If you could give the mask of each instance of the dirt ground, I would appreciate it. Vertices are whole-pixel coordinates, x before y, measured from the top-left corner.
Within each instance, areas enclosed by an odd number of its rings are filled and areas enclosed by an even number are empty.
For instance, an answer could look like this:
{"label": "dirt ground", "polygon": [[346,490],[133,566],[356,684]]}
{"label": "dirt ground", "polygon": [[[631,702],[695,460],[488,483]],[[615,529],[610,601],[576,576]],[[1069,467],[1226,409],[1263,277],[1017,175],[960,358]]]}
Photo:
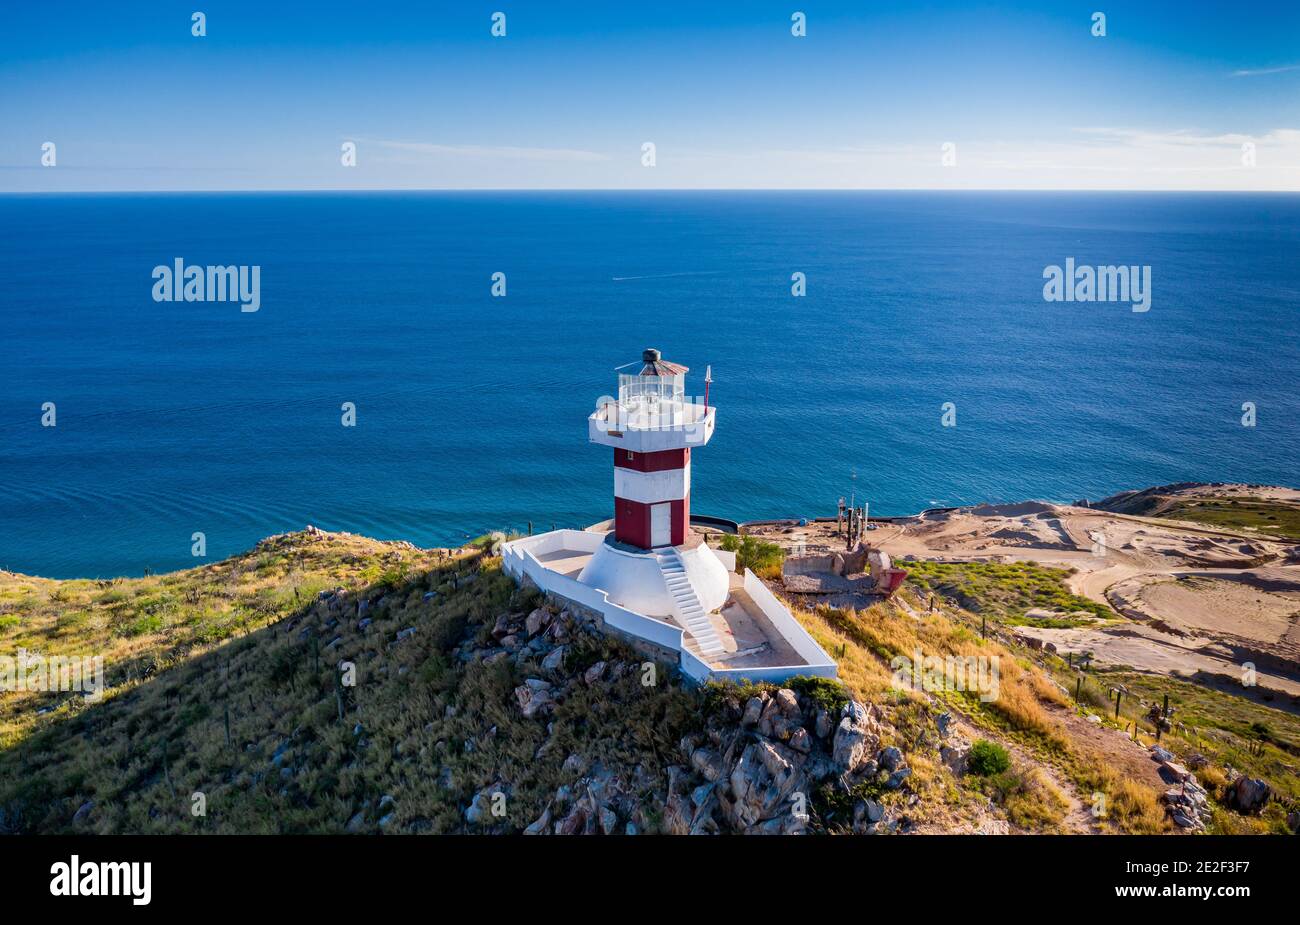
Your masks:
{"label": "dirt ground", "polygon": [[[1245,662],[1255,665],[1260,685],[1300,697],[1300,545],[1247,529],[1227,529],[1162,518],[1137,516],[1080,506],[1031,501],[933,512],[878,525],[864,535],[867,543],[885,550],[903,568],[907,557],[956,561],[1027,561],[1076,570],[1067,582],[1074,593],[1112,607],[1123,619],[1086,629],[1024,629],[1066,651],[1091,651],[1099,663],[1185,676],[1208,673],[1240,677]],[[833,521],[798,526],[790,523],[766,525],[750,530],[791,549],[812,552],[845,548]],[[1300,491],[1288,488],[1234,485],[1192,485],[1163,491],[1166,497],[1184,498],[1249,496],[1300,507]]]}

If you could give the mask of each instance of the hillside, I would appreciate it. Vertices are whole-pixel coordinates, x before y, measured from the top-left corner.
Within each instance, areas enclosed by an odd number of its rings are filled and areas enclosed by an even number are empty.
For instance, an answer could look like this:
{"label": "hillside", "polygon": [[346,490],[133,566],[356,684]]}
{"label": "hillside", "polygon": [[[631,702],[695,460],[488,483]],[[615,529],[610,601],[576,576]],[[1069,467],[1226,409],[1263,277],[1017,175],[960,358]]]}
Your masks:
{"label": "hillside", "polygon": [[1092,508],[1116,513],[1185,521],[1226,529],[1233,529],[1294,542],[1300,541],[1300,491],[1270,486],[1218,483],[1178,483],[1138,490],[1122,492],[1091,504]]}
{"label": "hillside", "polygon": [[[649,832],[1172,832],[1159,764],[1088,702],[1077,708],[1057,678],[1065,664],[999,629],[981,640],[978,617],[946,600],[931,613],[912,591],[863,611],[820,608],[795,614],[839,663],[843,686],[804,679],[785,688],[687,687],[669,671],[512,583],[485,549],[429,550],[310,529],[265,540],[248,553],[185,572],[109,582],[54,581],[0,573],[0,653],[104,654],[108,689],[98,703],[77,694],[29,692],[0,695],[0,832]],[[1000,691],[988,701],[971,691],[927,690],[898,683],[890,660],[917,653],[998,659]],[[1200,771],[1213,803],[1204,813],[1212,831],[1281,831],[1286,814],[1277,801],[1249,817],[1218,804],[1226,773],[1208,762]],[[1172,733],[1165,742],[1176,751],[1189,746]]]}

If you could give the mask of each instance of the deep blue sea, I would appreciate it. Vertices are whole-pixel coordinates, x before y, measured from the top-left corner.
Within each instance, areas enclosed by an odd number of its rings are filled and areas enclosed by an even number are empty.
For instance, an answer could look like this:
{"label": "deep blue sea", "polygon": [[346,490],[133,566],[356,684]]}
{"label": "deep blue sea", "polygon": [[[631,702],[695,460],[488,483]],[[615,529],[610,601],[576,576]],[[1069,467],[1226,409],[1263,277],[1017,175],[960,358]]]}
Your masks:
{"label": "deep blue sea", "polygon": [[[693,510],[740,519],[828,514],[851,489],[878,514],[912,513],[927,506],[1040,498],[1066,501],[1179,480],[1300,483],[1300,195],[948,193],[552,193],[218,194],[0,196],[0,568],[57,577],[133,574],[192,566],[191,533],[206,533],[209,561],[305,523],[428,545],[455,543],[493,528],[585,524],[611,514],[611,457],[586,441],[586,414],[647,345],[690,367],[694,392],[711,363],[717,436],[694,455]],[[188,263],[261,266],[261,310],[244,314],[235,303],[154,302],[152,269],[180,257]],[[1148,313],[1117,303],[1046,303],[1042,269],[1072,257],[1079,265],[1150,264],[1153,293]],[[356,403],[357,427],[341,426],[342,402]],[[506,273],[507,297],[490,295],[491,275]],[[1242,427],[1242,403],[1256,403],[1257,427]],[[807,274],[807,296],[791,296],[793,272]],[[955,404],[957,427],[941,427],[943,403]],[[56,427],[41,427],[43,403],[55,403]]]}

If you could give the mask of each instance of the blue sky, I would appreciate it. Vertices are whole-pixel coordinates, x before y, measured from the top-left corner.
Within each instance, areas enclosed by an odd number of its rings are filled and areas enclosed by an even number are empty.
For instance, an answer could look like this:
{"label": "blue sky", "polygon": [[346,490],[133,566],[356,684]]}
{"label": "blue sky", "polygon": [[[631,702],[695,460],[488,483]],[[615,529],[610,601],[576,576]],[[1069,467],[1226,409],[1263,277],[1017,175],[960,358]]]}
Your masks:
{"label": "blue sky", "polygon": [[[291,11],[271,2],[154,2],[4,4],[0,18],[0,190],[547,188],[943,188],[1300,189],[1300,2],[1086,2],[602,3],[313,3]],[[357,167],[341,166],[340,145],[357,144]],[[807,36],[791,36],[791,13],[807,14]],[[207,36],[191,36],[191,12],[207,16]],[[506,13],[507,36],[489,34],[494,11]],[[40,166],[43,143],[56,143],[56,167]],[[1106,13],[1106,36],[1091,35],[1093,11]],[[656,145],[655,167],[641,165],[645,142]],[[956,164],[943,166],[943,144],[955,145]],[[1243,164],[1243,145],[1254,145],[1254,167]]]}

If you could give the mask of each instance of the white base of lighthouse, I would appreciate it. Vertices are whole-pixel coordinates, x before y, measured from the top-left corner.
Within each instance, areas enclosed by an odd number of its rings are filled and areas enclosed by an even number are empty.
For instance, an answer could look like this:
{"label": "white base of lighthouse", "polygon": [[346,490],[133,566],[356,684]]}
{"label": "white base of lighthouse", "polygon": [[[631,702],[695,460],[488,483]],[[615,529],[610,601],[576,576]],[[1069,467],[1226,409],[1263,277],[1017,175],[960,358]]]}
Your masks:
{"label": "white base of lighthouse", "polygon": [[654,616],[670,616],[683,623],[693,616],[692,602],[705,614],[720,609],[727,600],[729,589],[728,570],[709,547],[702,542],[645,550],[633,549],[605,541],[595,551],[578,578],[581,583],[604,590],[612,601],[631,610]]}

